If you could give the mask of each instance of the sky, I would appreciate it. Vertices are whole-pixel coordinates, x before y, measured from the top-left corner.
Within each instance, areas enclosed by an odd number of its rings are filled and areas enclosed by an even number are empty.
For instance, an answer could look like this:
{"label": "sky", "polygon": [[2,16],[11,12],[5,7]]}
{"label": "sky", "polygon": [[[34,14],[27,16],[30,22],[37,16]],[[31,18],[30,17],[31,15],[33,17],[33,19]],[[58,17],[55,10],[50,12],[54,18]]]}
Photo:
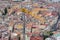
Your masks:
{"label": "sky", "polygon": [[60,0],[51,0],[55,2],[56,2],[60,1]]}

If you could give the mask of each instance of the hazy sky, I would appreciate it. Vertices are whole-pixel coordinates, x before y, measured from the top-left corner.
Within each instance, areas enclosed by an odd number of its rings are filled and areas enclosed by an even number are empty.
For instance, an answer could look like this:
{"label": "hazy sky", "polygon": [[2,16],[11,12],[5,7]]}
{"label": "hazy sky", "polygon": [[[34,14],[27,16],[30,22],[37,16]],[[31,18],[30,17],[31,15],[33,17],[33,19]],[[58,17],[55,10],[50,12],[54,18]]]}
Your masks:
{"label": "hazy sky", "polygon": [[55,2],[56,2],[60,1],[60,0],[51,0]]}

